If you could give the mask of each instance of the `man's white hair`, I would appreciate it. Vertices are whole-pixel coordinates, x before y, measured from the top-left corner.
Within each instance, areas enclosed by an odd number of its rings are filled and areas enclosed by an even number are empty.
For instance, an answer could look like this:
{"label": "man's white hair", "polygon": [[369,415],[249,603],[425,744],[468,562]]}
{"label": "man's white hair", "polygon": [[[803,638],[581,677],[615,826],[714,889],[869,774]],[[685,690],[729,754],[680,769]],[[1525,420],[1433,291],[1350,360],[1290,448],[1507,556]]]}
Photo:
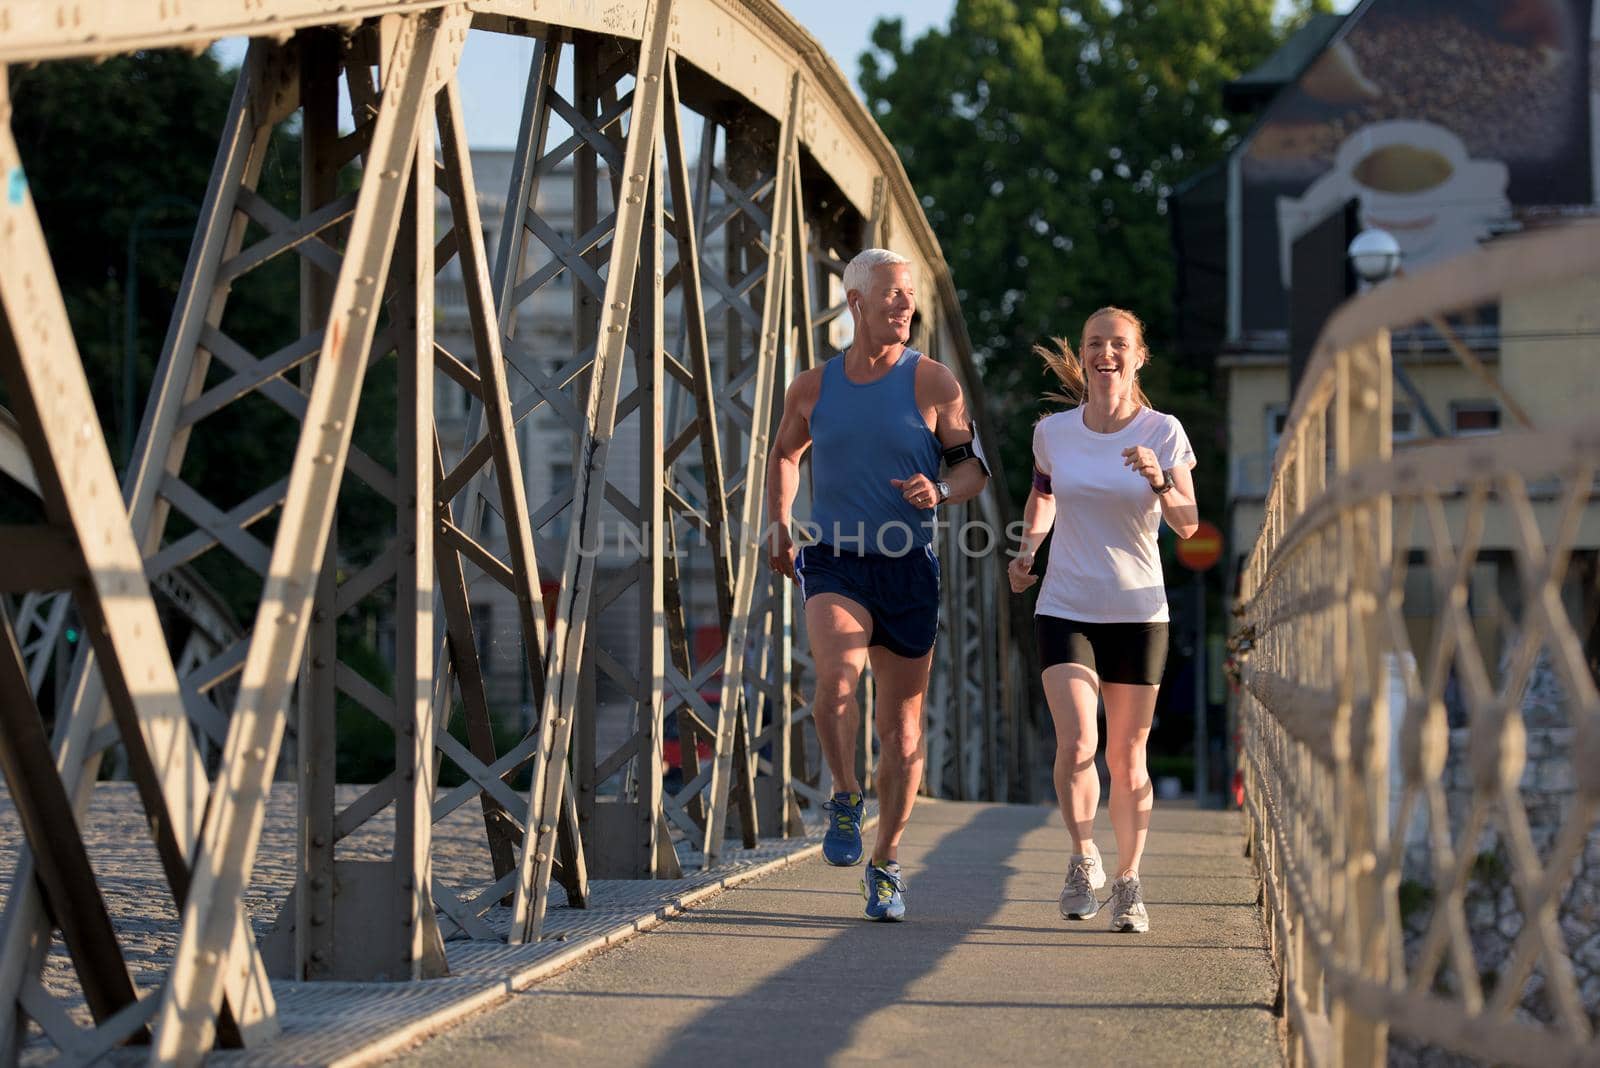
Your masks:
{"label": "man's white hair", "polygon": [[869,248],[858,253],[847,265],[843,274],[842,285],[846,292],[854,290],[864,295],[868,290],[873,270],[879,267],[906,265],[911,262],[908,258],[887,249],[879,248]]}

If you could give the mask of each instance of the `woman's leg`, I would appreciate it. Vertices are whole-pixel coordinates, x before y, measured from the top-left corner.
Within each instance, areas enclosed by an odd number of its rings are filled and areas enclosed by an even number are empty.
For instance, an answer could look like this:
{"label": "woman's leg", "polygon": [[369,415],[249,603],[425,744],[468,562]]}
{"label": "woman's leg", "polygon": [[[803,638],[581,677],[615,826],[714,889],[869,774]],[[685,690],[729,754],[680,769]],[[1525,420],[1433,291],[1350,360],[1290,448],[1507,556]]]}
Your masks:
{"label": "woman's leg", "polygon": [[1159,686],[1105,683],[1102,690],[1106,710],[1107,760],[1110,771],[1110,813],[1118,850],[1118,875],[1138,872],[1149,825],[1153,794],[1146,761],[1148,740]]}
{"label": "woman's leg", "polygon": [[1093,824],[1099,801],[1100,785],[1094,761],[1098,744],[1097,721],[1099,681],[1094,672],[1080,664],[1064,663],[1051,666],[1042,673],[1043,685],[1055,728],[1057,742],[1054,766],[1054,783],[1062,816],[1073,843],[1073,853],[1082,855],[1094,851]]}

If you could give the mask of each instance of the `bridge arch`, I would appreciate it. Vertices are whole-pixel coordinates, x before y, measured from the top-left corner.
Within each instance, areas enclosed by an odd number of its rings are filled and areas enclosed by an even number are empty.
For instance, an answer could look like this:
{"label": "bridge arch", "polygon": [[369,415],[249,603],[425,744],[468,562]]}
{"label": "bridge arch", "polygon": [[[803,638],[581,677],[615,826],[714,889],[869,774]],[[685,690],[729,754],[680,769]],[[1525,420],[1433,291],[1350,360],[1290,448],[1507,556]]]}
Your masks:
{"label": "bridge arch", "polygon": [[[860,247],[886,244],[911,257],[923,299],[913,341],[960,376],[985,437],[995,437],[948,269],[897,157],[833,63],[781,7],[758,0],[621,0],[611,3],[260,0],[237,7],[86,0],[60,12],[9,8],[0,66],[250,38],[128,474],[119,489],[71,336],[10,128],[0,131],[8,198],[0,249],[0,303],[13,344],[0,352],[21,439],[50,512],[66,545],[40,554],[72,579],[93,639],[74,664],[54,756],[60,781],[35,786],[84,808],[107,740],[124,742],[181,919],[159,996],[138,997],[94,883],[63,913],[66,883],[32,875],[85,870],[84,844],[43,817],[26,822],[33,854],[19,866],[0,950],[1,1048],[16,1049],[25,1017],[62,1050],[100,1049],[148,1032],[159,1056],[192,1063],[216,1042],[255,1044],[277,1026],[269,977],[423,979],[448,968],[447,936],[536,940],[551,903],[584,904],[590,875],[653,877],[716,861],[730,832],[744,843],[799,833],[822,788],[803,730],[804,653],[792,590],[768,573],[758,545],[766,449],[784,384],[838,342],[841,266]],[[942,649],[931,698],[929,791],[969,799],[1024,793],[1031,728],[998,554],[968,556],[946,545]],[[468,33],[515,34],[537,44],[520,96],[521,137],[494,186],[467,143],[457,69]],[[151,591],[203,556],[258,591],[240,616],[246,640],[178,666],[162,643]],[[258,854],[265,800],[291,719],[298,733],[299,875],[273,934],[258,950],[239,902]],[[242,404],[293,426],[293,455],[211,492],[196,487],[184,463],[194,436],[219,433]],[[253,274],[283,256],[299,262],[301,319],[270,351],[250,351],[232,335],[230,308],[249,298]],[[341,708],[374,722],[393,745],[385,774],[355,794],[336,791]],[[39,1002],[37,939],[48,939],[58,917],[93,1024],[81,1029]],[[521,736],[497,744],[487,606],[513,620],[508,648],[527,697]],[[188,670],[233,693],[218,770],[207,775],[178,673]],[[431,864],[431,826],[469,804],[480,810],[487,849],[476,870],[443,872]],[[268,203],[259,181],[272,132],[291,121],[301,130],[301,204]],[[354,662],[342,617],[374,604],[394,653],[392,679]],[[993,489],[945,518],[1006,529],[1009,506]],[[392,412],[392,456],[361,447],[353,431],[375,411]],[[338,843],[359,833],[384,837],[384,860],[346,859]],[[672,727],[681,755],[675,784],[661,760]],[[29,576],[5,560],[6,588],[26,589]]]}

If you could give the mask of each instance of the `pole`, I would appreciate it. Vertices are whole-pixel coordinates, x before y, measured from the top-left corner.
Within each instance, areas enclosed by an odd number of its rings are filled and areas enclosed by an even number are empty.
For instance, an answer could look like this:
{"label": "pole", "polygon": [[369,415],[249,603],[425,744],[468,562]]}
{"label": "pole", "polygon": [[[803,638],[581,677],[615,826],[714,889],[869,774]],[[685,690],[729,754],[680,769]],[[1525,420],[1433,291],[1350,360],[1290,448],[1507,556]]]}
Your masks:
{"label": "pole", "polygon": [[1209,803],[1208,735],[1206,721],[1206,631],[1205,608],[1205,574],[1201,570],[1194,573],[1194,624],[1193,647],[1194,771],[1194,792],[1197,806],[1204,807]]}

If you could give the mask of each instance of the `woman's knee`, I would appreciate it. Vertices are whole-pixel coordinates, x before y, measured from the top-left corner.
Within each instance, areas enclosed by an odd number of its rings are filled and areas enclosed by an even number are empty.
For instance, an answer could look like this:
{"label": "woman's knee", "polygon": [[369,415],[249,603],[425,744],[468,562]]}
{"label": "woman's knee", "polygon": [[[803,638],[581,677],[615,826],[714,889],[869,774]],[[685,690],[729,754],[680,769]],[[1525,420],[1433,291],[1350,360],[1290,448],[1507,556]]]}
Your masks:
{"label": "woman's knee", "polygon": [[1138,789],[1148,780],[1146,747],[1142,744],[1107,746],[1107,762],[1113,785],[1129,789]]}
{"label": "woman's knee", "polygon": [[1058,762],[1065,761],[1075,768],[1080,768],[1093,763],[1098,744],[1098,737],[1091,732],[1067,738],[1058,738],[1056,750]]}

